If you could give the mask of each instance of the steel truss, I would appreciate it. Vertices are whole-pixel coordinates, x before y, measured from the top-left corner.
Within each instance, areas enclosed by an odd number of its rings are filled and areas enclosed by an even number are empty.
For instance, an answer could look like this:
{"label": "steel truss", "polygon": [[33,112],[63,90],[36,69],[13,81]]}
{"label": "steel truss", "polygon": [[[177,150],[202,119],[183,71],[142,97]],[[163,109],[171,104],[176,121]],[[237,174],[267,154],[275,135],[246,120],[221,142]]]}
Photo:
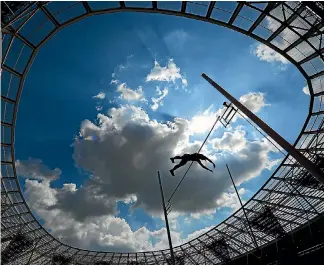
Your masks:
{"label": "steel truss", "polygon": [[[63,28],[94,15],[122,12],[136,12],[159,13],[190,18],[226,27],[246,35],[268,46],[280,54],[297,67],[306,80],[310,96],[309,112],[299,135],[293,145],[304,155],[315,162],[317,155],[324,155],[324,109],[323,46],[323,22],[320,17],[301,2],[236,2],[236,7],[224,9],[219,2],[180,2],[172,7],[162,2],[146,2],[147,7],[138,7],[136,2],[121,2],[107,2],[107,7],[98,9],[93,2],[61,2],[59,10],[53,11],[51,2],[32,2],[18,13],[7,16],[2,22],[3,45],[1,102],[2,106],[1,127],[2,132],[1,145],[1,221],[2,257],[16,248],[16,253],[9,258],[6,264],[54,264],[56,257],[60,257],[71,264],[167,264],[170,256],[169,250],[128,253],[99,252],[79,249],[62,243],[45,230],[33,215],[24,198],[18,182],[15,165],[15,128],[18,108],[24,82],[32,63],[41,47]],[[265,207],[271,208],[272,219],[284,234],[288,234],[308,225],[324,212],[324,189],[304,169],[297,165],[292,157],[286,157],[265,184],[244,206],[249,220],[264,213]],[[253,256],[254,245],[246,228],[246,221],[242,208],[208,232],[189,242],[173,248],[179,264],[216,264],[236,259],[248,254]],[[276,240],[276,235],[254,226],[253,232],[260,250]],[[227,245],[219,243],[216,252],[210,250],[210,246],[224,239]],[[296,87],[296,93],[300,93],[301,87]],[[21,236],[26,239],[20,241]]]}

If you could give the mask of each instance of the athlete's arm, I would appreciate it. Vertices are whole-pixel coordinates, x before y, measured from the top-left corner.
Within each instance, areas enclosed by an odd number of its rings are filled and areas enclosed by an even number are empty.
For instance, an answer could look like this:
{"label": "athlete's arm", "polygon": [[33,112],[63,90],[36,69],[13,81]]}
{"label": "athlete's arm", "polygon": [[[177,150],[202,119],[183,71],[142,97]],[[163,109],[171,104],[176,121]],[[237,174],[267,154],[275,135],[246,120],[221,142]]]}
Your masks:
{"label": "athlete's arm", "polygon": [[213,172],[213,171],[209,169],[202,164],[200,160],[196,161],[205,169],[211,172]]}
{"label": "athlete's arm", "polygon": [[211,160],[207,157],[203,155],[201,155],[205,157],[204,158],[212,164],[213,164],[213,165],[215,169],[215,165],[212,160]]}

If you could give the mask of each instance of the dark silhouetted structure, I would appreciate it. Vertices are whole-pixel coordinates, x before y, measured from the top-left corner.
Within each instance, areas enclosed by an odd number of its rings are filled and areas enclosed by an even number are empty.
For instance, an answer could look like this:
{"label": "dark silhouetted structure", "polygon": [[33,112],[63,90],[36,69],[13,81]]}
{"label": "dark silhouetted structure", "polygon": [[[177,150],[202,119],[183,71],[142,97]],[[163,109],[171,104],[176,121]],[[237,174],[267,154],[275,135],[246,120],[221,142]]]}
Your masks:
{"label": "dark silhouetted structure", "polygon": [[[127,265],[136,260],[148,265],[159,264],[166,264],[171,252],[169,249],[126,253],[105,251],[101,252],[76,248],[58,240],[41,224],[28,206],[20,187],[15,165],[15,136],[20,99],[24,96],[24,84],[34,61],[49,41],[73,24],[96,15],[127,12],[159,13],[187,18],[224,27],[245,35],[260,43],[260,48],[269,48],[273,52],[279,54],[293,65],[305,79],[309,92],[309,101],[305,109],[305,122],[293,145],[301,154],[312,161],[316,161],[316,156],[323,156],[324,152],[324,97],[323,44],[324,24],[322,18],[323,3],[317,2],[281,1],[265,2],[244,1],[224,4],[220,1],[196,2],[142,2],[106,1],[99,4],[94,1],[66,2],[37,2],[1,1],[2,46],[1,79],[1,246],[2,264],[14,265],[21,264],[40,265],[51,265],[54,254],[72,258],[72,261],[60,261],[76,265],[91,265],[96,264]],[[184,256],[186,265],[216,265],[228,262],[232,265],[277,264],[300,264],[323,265],[324,237],[324,193],[322,184],[310,173],[288,155],[251,199],[243,205],[249,221],[254,222],[253,234],[259,244],[256,249],[245,222],[246,218],[241,208],[206,233],[201,235],[189,242],[173,247],[175,256]],[[214,244],[214,252],[205,246],[224,237],[227,249],[223,243]],[[302,93],[299,86],[287,93],[292,96]],[[42,98],[36,97],[32,101],[24,103],[33,105],[42,102]],[[235,110],[229,108],[232,112],[222,122],[227,125]],[[218,77],[212,67],[205,70]],[[285,257],[294,260],[297,256],[298,262],[294,263],[287,261]],[[209,57],[209,49],[204,52]],[[88,30],[97,30],[96,26]],[[238,51],[230,50],[233,54]],[[230,68],[227,73],[232,74]]]}

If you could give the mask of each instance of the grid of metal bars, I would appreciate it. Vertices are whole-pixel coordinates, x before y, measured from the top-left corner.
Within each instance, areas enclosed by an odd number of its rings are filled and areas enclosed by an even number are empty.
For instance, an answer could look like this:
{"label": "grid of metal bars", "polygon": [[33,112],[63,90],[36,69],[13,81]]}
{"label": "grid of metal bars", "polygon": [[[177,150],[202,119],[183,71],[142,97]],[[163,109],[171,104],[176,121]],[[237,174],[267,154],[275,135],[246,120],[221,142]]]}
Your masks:
{"label": "grid of metal bars", "polygon": [[[300,2],[232,2],[224,7],[224,2],[122,2],[34,2],[7,23],[2,23],[2,44],[3,50],[1,79],[2,83],[1,98],[1,156],[1,251],[5,250],[13,239],[13,235],[24,235],[33,245],[12,257],[8,264],[51,264],[54,256],[62,256],[67,259],[71,260],[70,264],[97,264],[128,264],[132,262],[138,264],[167,264],[170,254],[168,250],[127,253],[98,252],[79,249],[62,243],[45,230],[33,215],[25,201],[19,186],[14,163],[15,159],[14,146],[16,117],[25,78],[38,52],[45,43],[61,29],[92,15],[105,14],[125,11],[159,13],[180,16],[195,19],[229,28],[251,37],[273,49],[297,67],[306,80],[310,96],[309,112],[302,130],[295,143],[295,147],[307,157],[315,161],[315,154],[323,154],[324,116],[323,98],[324,92],[323,36],[324,26],[321,18],[307,8]],[[315,188],[300,181],[293,181],[305,177],[305,170],[290,157],[286,157],[262,188],[244,206],[249,219],[263,211],[265,206],[269,207],[286,233],[293,231],[307,224],[324,212],[324,188]],[[181,264],[218,264],[222,262],[208,247],[218,240],[226,240],[228,254],[231,259],[247,253],[254,249],[254,244],[247,230],[243,210],[239,210],[208,232],[189,242],[174,248],[175,255],[181,258]],[[253,233],[259,247],[275,240],[273,236],[253,227]],[[299,86],[296,91],[300,93]]]}

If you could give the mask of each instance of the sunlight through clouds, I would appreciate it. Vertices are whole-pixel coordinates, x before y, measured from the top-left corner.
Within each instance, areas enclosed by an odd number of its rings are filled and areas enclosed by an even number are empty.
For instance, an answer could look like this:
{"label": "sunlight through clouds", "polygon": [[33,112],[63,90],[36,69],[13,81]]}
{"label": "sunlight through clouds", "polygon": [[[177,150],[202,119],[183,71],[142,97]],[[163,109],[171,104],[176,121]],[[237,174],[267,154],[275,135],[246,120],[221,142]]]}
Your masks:
{"label": "sunlight through clouds", "polygon": [[[279,131],[289,126],[289,132],[300,130],[299,124],[305,121],[297,114],[303,102],[286,99],[296,91],[289,90],[293,86],[304,100],[309,100],[301,91],[306,82],[299,83],[297,70],[291,67],[279,78],[273,78],[273,64],[287,66],[286,60],[267,47],[259,45],[255,55],[250,50],[255,40],[215,25],[168,16],[158,16],[153,21],[151,14],[140,14],[132,12],[123,14],[117,24],[108,18],[121,16],[93,16],[93,26],[74,26],[65,29],[72,34],[57,34],[50,43],[41,48],[48,51],[39,54],[28,76],[24,91],[25,103],[41,96],[44,107],[40,113],[38,105],[22,104],[20,113],[17,117],[20,124],[16,144],[20,146],[16,162],[17,173],[28,205],[42,225],[64,243],[93,250],[132,252],[168,248],[168,244],[157,178],[157,170],[161,173],[165,195],[169,197],[188,168],[190,163],[178,169],[173,177],[169,172],[178,162],[172,163],[170,157],[198,151],[218,116],[224,113],[223,97],[203,80],[200,73],[208,72],[216,78],[247,107]],[[203,162],[213,173],[201,168],[198,163],[194,163],[172,200],[172,211],[169,218],[174,247],[211,229],[239,207],[225,164],[229,164],[241,196],[246,200],[252,196],[273,171],[281,154],[249,125],[237,114],[225,129],[219,122],[200,151],[216,164],[215,170],[210,164]],[[68,35],[72,49],[61,49],[59,42],[65,43]],[[82,41],[84,28],[88,29],[88,41]],[[277,26],[274,21],[269,21],[271,30],[275,31]],[[281,117],[280,112],[295,118],[290,120]],[[31,150],[34,158],[42,158],[26,160]],[[267,108],[269,98],[273,107]],[[270,63],[259,63],[260,58]]]}

